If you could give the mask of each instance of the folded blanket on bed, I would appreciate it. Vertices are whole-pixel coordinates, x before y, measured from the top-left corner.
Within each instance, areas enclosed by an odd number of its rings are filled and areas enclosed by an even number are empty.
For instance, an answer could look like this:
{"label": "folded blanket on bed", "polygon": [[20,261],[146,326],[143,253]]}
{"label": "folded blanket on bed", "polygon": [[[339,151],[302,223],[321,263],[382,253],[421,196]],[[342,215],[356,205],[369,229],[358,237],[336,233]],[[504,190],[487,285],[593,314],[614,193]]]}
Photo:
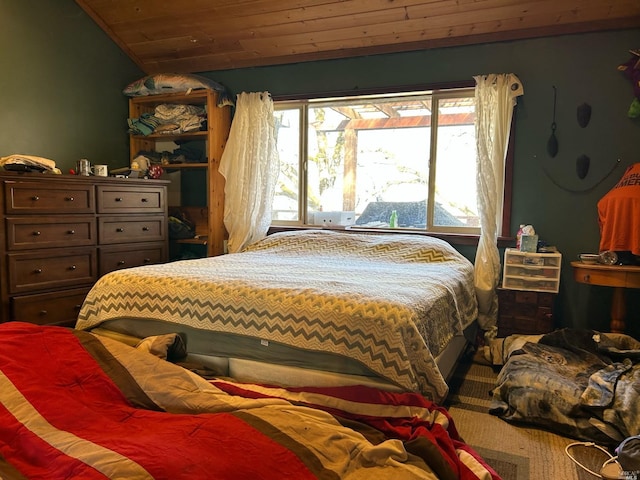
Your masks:
{"label": "folded blanket on bed", "polygon": [[207,381],[182,368],[120,342],[81,331],[12,322],[0,326],[0,478],[59,479],[211,479],[222,480],[319,479],[495,479],[499,478],[459,436],[447,412],[416,394],[397,395],[359,387],[344,389],[281,389],[235,383],[225,380]]}

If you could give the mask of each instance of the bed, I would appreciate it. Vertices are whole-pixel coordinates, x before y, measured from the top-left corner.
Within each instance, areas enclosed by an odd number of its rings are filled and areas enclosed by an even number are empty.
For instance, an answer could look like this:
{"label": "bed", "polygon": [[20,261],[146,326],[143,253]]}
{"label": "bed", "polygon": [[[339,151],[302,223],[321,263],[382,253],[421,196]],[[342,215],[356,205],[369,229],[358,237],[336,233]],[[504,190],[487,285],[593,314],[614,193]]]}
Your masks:
{"label": "bed", "polygon": [[473,335],[477,311],[472,264],[445,241],[430,237],[406,234],[359,234],[324,230],[280,232],[257,242],[241,253],[120,270],[103,276],[90,291],[81,309],[76,328],[106,335],[134,344],[144,337],[178,332],[186,345],[189,361],[198,361],[220,374],[250,381],[273,382],[289,385],[368,385],[393,391],[415,391],[439,403],[449,391],[446,381],[457,359]]}
{"label": "bed", "polygon": [[62,327],[10,322],[0,324],[0,476],[3,480],[146,479],[195,480],[358,479],[397,480],[434,479],[499,480],[498,476],[459,436],[447,411],[415,393],[393,393],[362,386],[348,387],[294,388],[242,383],[226,378],[206,379],[149,353],[104,336]]}

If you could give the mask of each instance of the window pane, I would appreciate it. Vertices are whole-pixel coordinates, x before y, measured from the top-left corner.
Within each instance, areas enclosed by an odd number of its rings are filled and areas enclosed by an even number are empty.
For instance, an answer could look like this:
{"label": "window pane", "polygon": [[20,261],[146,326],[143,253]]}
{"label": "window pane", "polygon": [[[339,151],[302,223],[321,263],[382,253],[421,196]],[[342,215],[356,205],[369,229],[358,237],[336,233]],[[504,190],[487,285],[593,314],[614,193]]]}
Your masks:
{"label": "window pane", "polygon": [[361,147],[358,152],[358,181],[357,185],[359,200],[356,211],[358,215],[356,223],[361,226],[376,227],[388,227],[392,212],[396,212],[398,227],[425,229],[426,223],[430,134],[430,128],[418,127],[360,131],[358,136]]}
{"label": "window pane", "polygon": [[430,144],[430,96],[423,95],[410,98],[369,99],[357,101],[345,101],[309,108],[308,151],[308,180],[307,203],[309,223],[320,224],[354,224],[370,227],[388,227],[391,214],[395,209],[400,227],[426,228],[426,202],[428,195],[428,164]]}
{"label": "window pane", "polygon": [[476,171],[475,112],[473,96],[468,98],[457,98],[439,99],[438,104],[438,124],[435,175],[435,187],[434,226],[479,227],[480,223],[477,210]]}
{"label": "window pane", "polygon": [[276,120],[277,144],[280,160],[280,172],[275,192],[272,216],[273,221],[299,221],[300,163],[301,140],[300,135],[300,127],[301,109],[276,110],[274,114]]}

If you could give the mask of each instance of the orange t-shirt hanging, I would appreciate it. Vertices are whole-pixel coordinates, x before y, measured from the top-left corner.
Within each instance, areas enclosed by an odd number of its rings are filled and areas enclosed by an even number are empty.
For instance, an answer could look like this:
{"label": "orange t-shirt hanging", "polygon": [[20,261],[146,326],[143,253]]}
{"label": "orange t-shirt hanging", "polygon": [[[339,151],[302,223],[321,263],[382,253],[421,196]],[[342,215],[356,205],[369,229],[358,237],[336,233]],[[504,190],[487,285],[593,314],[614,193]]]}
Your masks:
{"label": "orange t-shirt hanging", "polygon": [[640,255],[640,162],[629,166],[620,180],[597,204],[601,237],[599,248],[600,252],[609,250],[616,251],[629,251],[634,255]]}

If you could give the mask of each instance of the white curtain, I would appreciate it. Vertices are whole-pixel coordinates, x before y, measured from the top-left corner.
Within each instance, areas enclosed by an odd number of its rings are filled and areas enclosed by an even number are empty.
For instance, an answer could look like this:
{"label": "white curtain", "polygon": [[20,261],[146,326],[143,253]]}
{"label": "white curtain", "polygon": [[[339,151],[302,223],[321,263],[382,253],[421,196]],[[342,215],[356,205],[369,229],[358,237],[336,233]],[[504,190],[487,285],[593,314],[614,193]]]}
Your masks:
{"label": "white curtain", "polygon": [[481,226],[481,232],[475,260],[475,285],[479,306],[479,324],[489,338],[494,337],[497,330],[497,295],[495,290],[499,283],[501,262],[497,244],[498,229],[503,211],[503,194],[505,162],[514,108],[517,102],[517,97],[524,94],[522,84],[514,74],[492,74],[484,76],[476,76],[476,105],[477,181],[478,204]]}
{"label": "white curtain", "polygon": [[279,164],[276,146],[276,133],[273,112],[273,102],[268,92],[257,92],[247,93],[243,92],[237,96],[236,109],[228,140],[222,156],[219,171],[225,178],[224,223],[228,233],[228,253],[239,252],[250,244],[265,237],[271,222],[271,207],[279,170]]}

